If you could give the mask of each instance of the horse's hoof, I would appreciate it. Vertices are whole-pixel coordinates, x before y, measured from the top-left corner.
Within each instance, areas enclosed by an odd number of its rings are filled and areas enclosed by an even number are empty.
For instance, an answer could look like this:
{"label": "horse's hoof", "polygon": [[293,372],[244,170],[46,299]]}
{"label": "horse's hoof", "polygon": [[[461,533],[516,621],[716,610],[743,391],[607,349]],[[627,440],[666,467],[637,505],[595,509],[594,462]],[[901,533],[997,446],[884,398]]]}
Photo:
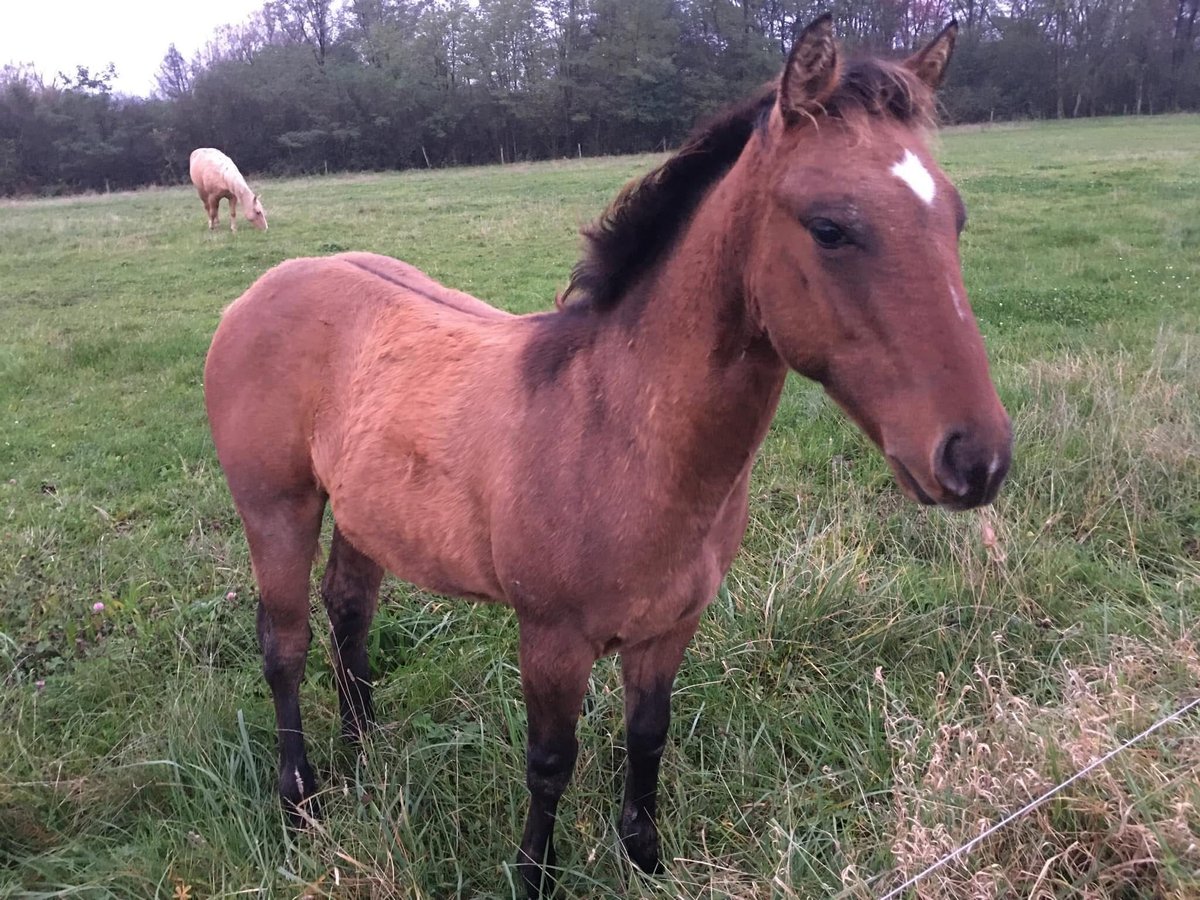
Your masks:
{"label": "horse's hoof", "polygon": [[360,749],[365,741],[367,734],[372,730],[373,724],[369,723],[361,725],[356,723],[354,724],[343,724],[341,732],[343,741],[352,749],[356,750]]}
{"label": "horse's hoof", "polygon": [[292,831],[303,831],[323,817],[322,803],[319,796],[314,795],[306,798],[297,803],[290,800],[284,799],[282,803],[288,828]]}
{"label": "horse's hoof", "polygon": [[664,868],[660,859],[660,849],[657,827],[654,821],[646,816],[627,810],[622,815],[620,837],[626,853],[639,869],[651,875],[663,874]]}
{"label": "horse's hoof", "polygon": [[373,716],[352,716],[343,718],[341,726],[342,739],[352,748],[357,749],[361,747],[370,733],[375,729],[375,722]]}
{"label": "horse's hoof", "polygon": [[555,877],[544,867],[524,863],[521,867],[521,877],[528,900],[550,900],[557,895],[557,883]]}
{"label": "horse's hoof", "polygon": [[545,865],[534,862],[523,849],[518,852],[517,868],[528,900],[548,900],[557,894],[557,883],[554,873],[556,860],[552,844],[547,851]]}
{"label": "horse's hoof", "polygon": [[299,765],[288,766],[280,775],[280,796],[282,805],[289,827],[295,830],[300,830],[321,817],[321,806],[317,790],[317,782],[309,764],[306,762]]}

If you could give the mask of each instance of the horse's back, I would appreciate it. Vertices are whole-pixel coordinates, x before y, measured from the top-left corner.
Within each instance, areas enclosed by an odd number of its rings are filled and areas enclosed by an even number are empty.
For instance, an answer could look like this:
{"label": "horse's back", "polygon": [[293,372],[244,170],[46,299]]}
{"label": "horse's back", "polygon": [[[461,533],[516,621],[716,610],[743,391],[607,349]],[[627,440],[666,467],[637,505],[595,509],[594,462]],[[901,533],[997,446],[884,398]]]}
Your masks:
{"label": "horse's back", "polygon": [[470,295],[447,287],[426,274],[416,267],[395,258],[367,252],[348,252],[331,257],[331,261],[344,262],[404,290],[421,296],[454,309],[485,319],[497,319],[512,318],[510,314]]}
{"label": "horse's back", "polygon": [[215,168],[217,160],[214,154],[225,156],[213,148],[197,148],[189,156],[189,171],[190,179],[197,188],[202,188],[208,172]]}
{"label": "horse's back", "polygon": [[293,458],[294,475],[312,479],[314,464],[311,454],[337,455],[349,418],[363,417],[364,391],[376,407],[385,400],[379,386],[401,382],[436,382],[451,391],[462,378],[446,364],[447,348],[454,348],[460,360],[481,340],[480,328],[512,317],[467,294],[446,288],[414,267],[387,257],[362,252],[331,257],[292,259],[268,271],[225,310],[210,347],[205,372],[205,394],[214,437],[223,466],[233,455],[255,467],[269,456]]}
{"label": "horse's back", "polygon": [[242,180],[240,172],[230,158],[218,149],[207,147],[194,149],[189,158],[189,175],[194,185],[202,195],[225,194],[230,193],[236,185],[237,181]]}

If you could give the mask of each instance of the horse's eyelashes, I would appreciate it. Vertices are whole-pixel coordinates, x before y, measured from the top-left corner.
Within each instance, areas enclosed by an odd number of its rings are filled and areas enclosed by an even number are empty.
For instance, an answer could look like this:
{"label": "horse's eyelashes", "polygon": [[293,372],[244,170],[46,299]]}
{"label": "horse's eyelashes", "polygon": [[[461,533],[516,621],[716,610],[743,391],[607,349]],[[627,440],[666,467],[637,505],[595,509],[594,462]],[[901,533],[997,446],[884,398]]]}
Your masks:
{"label": "horse's eyelashes", "polygon": [[848,233],[839,225],[831,220],[823,218],[819,218],[808,221],[807,227],[815,242],[824,249],[835,249],[849,243],[850,239]]}

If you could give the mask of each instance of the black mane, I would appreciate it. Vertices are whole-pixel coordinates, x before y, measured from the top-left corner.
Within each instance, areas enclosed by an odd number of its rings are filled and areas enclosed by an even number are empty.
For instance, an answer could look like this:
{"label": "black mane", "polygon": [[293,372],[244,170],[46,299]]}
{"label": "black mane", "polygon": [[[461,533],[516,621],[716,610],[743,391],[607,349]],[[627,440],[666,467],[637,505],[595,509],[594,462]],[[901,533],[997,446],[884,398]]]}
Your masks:
{"label": "black mane", "polygon": [[[616,306],[636,278],[658,259],[686,224],[703,196],[735,163],[752,135],[764,124],[776,98],[774,82],[700,126],[674,155],[643,177],[626,185],[598,220],[583,228],[584,252],[574,268],[569,283],[559,299],[559,305],[585,305],[600,311]],[[850,63],[843,71],[837,88],[826,102],[823,116],[844,119],[857,115],[888,117],[906,124],[923,125],[932,124],[933,94],[913,73],[900,64],[869,58]]]}
{"label": "black mane", "polygon": [[760,120],[775,101],[774,85],[701,125],[676,153],[647,175],[626,185],[597,221],[582,228],[585,248],[559,301],[587,302],[594,309],[608,309],[615,305],[633,281],[650,263],[657,259],[689,219],[700,199],[735,163]]}

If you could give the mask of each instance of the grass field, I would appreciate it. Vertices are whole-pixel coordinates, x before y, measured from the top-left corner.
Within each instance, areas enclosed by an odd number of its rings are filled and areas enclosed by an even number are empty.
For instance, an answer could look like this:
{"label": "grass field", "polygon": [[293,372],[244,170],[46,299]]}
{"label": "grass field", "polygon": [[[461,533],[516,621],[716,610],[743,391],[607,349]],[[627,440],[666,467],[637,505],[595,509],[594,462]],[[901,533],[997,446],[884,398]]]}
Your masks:
{"label": "grass field", "polygon": [[[612,659],[597,664],[580,729],[580,761],[559,817],[562,897],[874,897],[1200,691],[1200,117],[1169,117],[944,133],[939,153],[971,211],[963,246],[966,280],[1016,432],[1015,467],[998,504],[982,516],[921,510],[901,500],[880,457],[811,385],[793,378],[757,466],[747,541],[695,641],[678,681],[661,800],[666,877],[638,877],[616,849],[622,747],[619,673]],[[382,727],[358,757],[340,746],[326,638],[315,640],[302,699],[313,760],[329,790],[325,823],[309,834],[286,836],[275,797],[273,715],[258,663],[247,551],[207,436],[201,397],[202,360],[221,309],[271,265],[289,257],[363,248],[402,257],[452,285],[519,312],[548,308],[575,257],[578,228],[653,156],[496,168],[290,180],[261,184],[271,230],[207,233],[199,200],[186,188],[0,205],[0,897],[512,897],[512,857],[525,810],[523,726],[512,615],[387,584],[371,647]],[[1200,730],[1195,716],[1168,727],[928,881],[911,897],[1194,897],[1200,894]]]}

